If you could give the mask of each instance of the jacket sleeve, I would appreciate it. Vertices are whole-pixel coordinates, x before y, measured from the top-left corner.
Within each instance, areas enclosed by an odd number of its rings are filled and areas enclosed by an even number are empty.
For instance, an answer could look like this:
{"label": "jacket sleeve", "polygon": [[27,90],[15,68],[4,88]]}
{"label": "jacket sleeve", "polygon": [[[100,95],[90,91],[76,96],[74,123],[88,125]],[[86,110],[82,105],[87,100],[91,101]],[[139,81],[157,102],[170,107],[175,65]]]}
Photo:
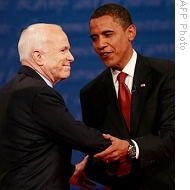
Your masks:
{"label": "jacket sleeve", "polygon": [[76,121],[67,108],[63,99],[60,94],[53,89],[47,86],[42,88],[36,92],[34,98],[32,108],[33,106],[33,115],[34,125],[37,131],[43,135],[49,138],[53,141],[55,141],[61,144],[68,144],[71,148],[79,150],[90,155],[99,152],[103,151],[105,149],[111,144],[109,140],[106,140],[98,130],[92,128],[88,128],[84,123],[80,121]]}
{"label": "jacket sleeve", "polygon": [[[175,78],[174,63],[173,65],[159,73],[160,77],[152,77],[152,84],[149,90],[149,96],[147,93],[147,101],[146,106],[142,112],[142,117],[140,123],[141,127],[141,131],[149,127],[150,128],[146,129],[152,132],[145,135],[142,135],[134,139],[137,143],[139,147],[140,153],[140,158],[141,168],[152,164],[157,161],[167,158],[171,158],[175,156]],[[152,101],[154,97],[158,101]],[[151,106],[151,109],[147,109],[148,106]]]}

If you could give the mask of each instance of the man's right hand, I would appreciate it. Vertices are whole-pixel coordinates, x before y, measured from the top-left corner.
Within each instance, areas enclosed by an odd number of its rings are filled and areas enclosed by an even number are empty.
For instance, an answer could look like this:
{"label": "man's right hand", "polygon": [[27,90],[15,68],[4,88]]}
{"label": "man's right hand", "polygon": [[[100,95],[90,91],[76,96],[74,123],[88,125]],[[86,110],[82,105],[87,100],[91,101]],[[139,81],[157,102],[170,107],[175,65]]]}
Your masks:
{"label": "man's right hand", "polygon": [[129,159],[128,161],[120,162],[115,162],[108,164],[107,165],[107,171],[108,175],[117,175],[119,177],[126,175],[128,175],[131,171],[131,162]]}
{"label": "man's right hand", "polygon": [[119,163],[118,168],[116,170],[116,175],[119,177],[126,175],[128,175],[131,171],[131,161],[124,161],[126,162]]}

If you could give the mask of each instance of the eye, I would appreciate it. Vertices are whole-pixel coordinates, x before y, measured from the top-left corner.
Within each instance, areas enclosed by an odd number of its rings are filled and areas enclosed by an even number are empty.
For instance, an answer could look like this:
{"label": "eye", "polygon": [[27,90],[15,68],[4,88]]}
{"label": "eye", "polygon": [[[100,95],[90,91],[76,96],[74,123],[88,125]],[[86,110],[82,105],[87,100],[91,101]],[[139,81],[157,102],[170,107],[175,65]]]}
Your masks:
{"label": "eye", "polygon": [[105,33],[106,38],[107,37],[110,37],[114,34],[112,33]]}
{"label": "eye", "polygon": [[96,41],[98,38],[98,36],[93,36],[95,35],[91,36],[92,41]]}
{"label": "eye", "polygon": [[68,49],[68,48],[64,48],[60,50],[63,54],[64,53],[69,50]]}

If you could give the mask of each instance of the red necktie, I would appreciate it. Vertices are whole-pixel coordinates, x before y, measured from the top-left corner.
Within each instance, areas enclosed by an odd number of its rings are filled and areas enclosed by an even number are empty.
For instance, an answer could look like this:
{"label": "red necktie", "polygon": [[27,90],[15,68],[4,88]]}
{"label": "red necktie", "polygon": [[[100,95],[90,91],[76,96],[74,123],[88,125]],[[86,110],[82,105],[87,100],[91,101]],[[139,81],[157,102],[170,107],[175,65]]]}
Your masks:
{"label": "red necktie", "polygon": [[120,73],[119,73],[117,77],[119,84],[118,95],[118,99],[124,118],[130,132],[130,115],[131,99],[131,95],[128,87],[125,83],[125,79],[127,75],[127,74],[122,72]]}

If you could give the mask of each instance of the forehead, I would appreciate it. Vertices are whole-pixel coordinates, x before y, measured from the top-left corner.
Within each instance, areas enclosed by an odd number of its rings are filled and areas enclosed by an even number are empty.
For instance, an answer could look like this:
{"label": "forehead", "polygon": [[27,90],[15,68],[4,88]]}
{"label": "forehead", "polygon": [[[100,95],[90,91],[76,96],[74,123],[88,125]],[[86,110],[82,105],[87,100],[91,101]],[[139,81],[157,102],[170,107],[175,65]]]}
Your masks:
{"label": "forehead", "polygon": [[63,30],[55,28],[51,30],[51,34],[52,38],[57,39],[61,39],[67,41],[68,41],[68,38],[66,34],[65,35],[65,31],[64,33]]}
{"label": "forehead", "polygon": [[98,31],[111,30],[115,30],[117,28],[122,28],[121,25],[114,21],[112,16],[108,15],[104,15],[104,16],[97,18],[91,19],[90,22],[90,29],[91,33],[92,31],[94,32],[100,30]]}
{"label": "forehead", "polygon": [[51,33],[53,43],[57,46],[62,46],[60,45],[69,46],[69,41],[67,36],[61,29],[59,30],[52,30]]}

